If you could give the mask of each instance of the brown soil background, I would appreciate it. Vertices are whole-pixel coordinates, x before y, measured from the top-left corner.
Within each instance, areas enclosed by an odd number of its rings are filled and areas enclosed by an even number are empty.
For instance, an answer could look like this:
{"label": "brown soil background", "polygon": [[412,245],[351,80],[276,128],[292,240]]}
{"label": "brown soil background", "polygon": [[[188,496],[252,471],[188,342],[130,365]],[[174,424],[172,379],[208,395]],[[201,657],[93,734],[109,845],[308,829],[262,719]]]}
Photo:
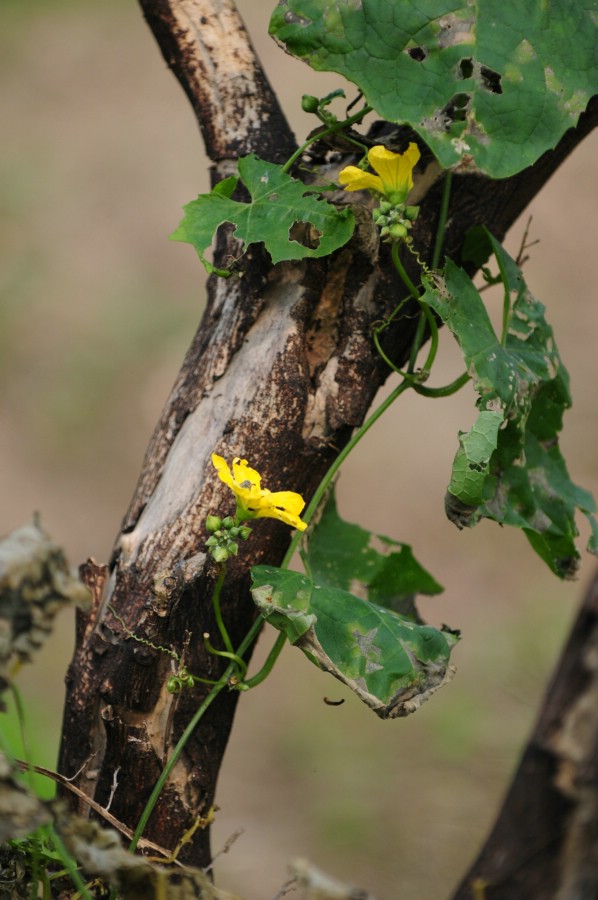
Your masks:
{"label": "brown soil background", "polygon": [[[161,57],[135,3],[4,1],[0,9],[0,88],[3,125],[0,155],[0,532],[28,521],[34,509],[75,564],[91,555],[105,561],[136,481],[144,449],[200,316],[204,293],[204,272],[190,247],[167,242],[185,203],[208,187],[206,160],[190,107]],[[444,519],[442,503],[458,430],[471,426],[474,399],[468,390],[442,403],[408,396],[379,423],[346,465],[339,487],[343,517],[413,545],[415,554],[447,588],[442,597],[420,603],[424,617],[463,629],[463,641],[454,655],[459,671],[452,683],[411,719],[383,723],[291,648],[263,687],[243,697],[219,786],[215,850],[239,827],[245,831],[216,867],[219,884],[249,900],[269,900],[286,880],[286,862],[301,856],[385,900],[445,898],[484,837],[532,721],[541,693],[594,562],[585,554],[578,583],[560,584],[532,553],[523,537],[487,523],[461,534]],[[535,245],[525,271],[529,286],[545,304],[572,381],[574,408],[566,417],[563,446],[574,480],[597,493],[595,398],[597,348],[595,270],[596,137],[591,137],[560,170],[530,210]],[[66,614],[37,663],[23,670],[21,680],[35,762],[55,765],[65,671],[72,649],[73,618]],[[300,110],[301,93],[323,94],[341,85],[341,79],[317,74],[280,52],[265,33],[271,3],[243,0],[239,5],[271,79],[299,136],[314,126]],[[451,379],[461,367],[447,334],[435,383]],[[517,252],[525,220],[514,226],[507,247]],[[0,722],[18,752],[13,718]],[[323,696],[348,699],[338,708],[324,705]],[[272,636],[264,635],[257,655],[264,656]]]}

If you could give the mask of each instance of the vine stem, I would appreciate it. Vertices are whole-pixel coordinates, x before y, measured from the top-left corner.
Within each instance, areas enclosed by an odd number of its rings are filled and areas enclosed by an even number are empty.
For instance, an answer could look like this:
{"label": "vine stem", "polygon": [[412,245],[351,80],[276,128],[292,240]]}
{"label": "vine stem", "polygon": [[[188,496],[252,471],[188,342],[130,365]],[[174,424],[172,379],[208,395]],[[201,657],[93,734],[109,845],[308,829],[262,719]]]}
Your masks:
{"label": "vine stem", "polygon": [[429,372],[435,359],[438,346],[438,327],[432,311],[427,303],[423,301],[417,289],[407,273],[400,256],[400,242],[394,242],[391,251],[393,263],[401,279],[411,295],[417,302],[421,311],[416,332],[411,351],[408,368],[409,375],[413,374],[416,359],[422,342],[425,325],[427,322],[431,340],[428,356],[421,371]]}
{"label": "vine stem", "polygon": [[[162,790],[190,737],[206,711],[219,694],[228,684],[228,680],[237,668],[236,662],[231,662],[227,667],[219,680],[213,687],[198,708],[182,734],[157,781],[138,822],[129,847],[130,853],[135,851]],[[237,649],[235,656],[242,657],[257,637],[263,623],[262,617],[258,617]]]}
{"label": "vine stem", "polygon": [[[322,499],[341,466],[347,457],[362,438],[382,415],[405,390],[410,387],[410,381],[404,380],[395,388],[366,421],[355,433],[332,464],[316,490],[303,517],[304,521],[309,523]],[[301,539],[301,533],[297,532],[292,540],[280,568],[286,568]]]}
{"label": "vine stem", "polygon": [[[445,233],[452,186],[452,172],[447,170],[444,177],[442,198],[432,258],[432,269],[438,268]],[[426,321],[429,327],[432,319],[437,334],[437,327],[432,313],[423,306],[419,300],[419,296],[409,288],[412,294],[420,303],[424,315],[420,315],[408,365],[408,372],[412,373],[415,367],[416,360],[423,338]],[[397,255],[399,266],[397,266],[397,260],[393,259],[405,284],[409,287],[401,272],[402,264]],[[425,368],[429,367],[427,361]]]}
{"label": "vine stem", "polygon": [[451,194],[453,174],[451,170],[447,170],[445,173],[439,218],[432,258],[432,269],[437,269],[440,259],[445,233]]}
{"label": "vine stem", "polygon": [[226,565],[221,565],[217,580],[214,587],[213,596],[213,607],[217,626],[227,651],[227,655],[234,655],[234,649],[224,622],[222,618],[220,602],[220,595],[226,574]]}
{"label": "vine stem", "polygon": [[282,167],[282,171],[286,173],[292,168],[297,159],[299,159],[307,148],[313,143],[320,140],[324,137],[360,121],[372,110],[372,106],[366,105],[359,112],[344,120],[335,123],[323,131],[319,131],[301,145],[292,155]]}
{"label": "vine stem", "polygon": [[241,678],[243,678],[247,670],[247,665],[244,660],[240,657],[232,649],[230,652],[217,650],[210,642],[209,637],[209,633],[204,633],[203,638],[205,648],[210,654],[231,660],[237,665],[241,674]]}

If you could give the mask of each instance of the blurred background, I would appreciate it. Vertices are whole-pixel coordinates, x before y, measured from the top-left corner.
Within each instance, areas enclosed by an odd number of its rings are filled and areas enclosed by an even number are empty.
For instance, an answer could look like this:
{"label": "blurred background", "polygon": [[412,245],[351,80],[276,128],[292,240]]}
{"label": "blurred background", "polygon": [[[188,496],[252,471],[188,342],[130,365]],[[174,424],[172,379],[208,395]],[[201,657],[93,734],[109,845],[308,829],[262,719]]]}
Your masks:
{"label": "blurred background", "polygon": [[[161,56],[136,4],[104,0],[2,0],[0,7],[0,88],[3,125],[0,157],[0,532],[5,533],[40,512],[43,524],[76,565],[89,556],[105,562],[136,483],[145,447],[202,312],[205,276],[192,248],[166,240],[180,219],[182,205],[209,188],[206,157],[190,106]],[[462,628],[463,638],[453,657],[459,669],[453,682],[408,720],[383,722],[291,648],[266,684],[243,697],[219,784],[213,845],[216,852],[238,828],[245,832],[215,865],[219,885],[249,900],[272,899],[287,878],[287,862],[300,856],[384,900],[446,898],[485,837],[531,725],[546,682],[595,563],[585,553],[577,583],[560,584],[534,555],[521,535],[487,523],[461,534],[444,518],[443,499],[459,429],[468,430],[474,418],[474,396],[469,389],[442,403],[407,395],[366,438],[346,466],[340,482],[339,509],[345,519],[412,544],[417,557],[447,588],[442,596],[420,602],[427,620]],[[566,417],[562,446],[574,480],[597,493],[598,485],[594,399],[596,376],[595,204],[598,175],[597,139],[594,135],[567,161],[509,236],[508,247],[515,256],[529,213],[534,246],[525,270],[529,286],[545,304],[572,381],[574,408]],[[55,766],[66,668],[73,646],[73,617],[65,613],[37,664],[22,669],[20,680],[35,763]],[[266,35],[272,1],[244,0],[238,3],[259,53],[299,138],[315,126],[299,108],[302,93],[322,95],[342,85],[342,79],[316,73],[285,55]],[[459,358],[446,333],[436,385],[460,373]],[[14,717],[0,722],[20,754]],[[256,659],[265,657],[272,636],[263,635]],[[324,705],[323,696],[347,700],[340,708]],[[589,533],[580,521],[583,546]]]}

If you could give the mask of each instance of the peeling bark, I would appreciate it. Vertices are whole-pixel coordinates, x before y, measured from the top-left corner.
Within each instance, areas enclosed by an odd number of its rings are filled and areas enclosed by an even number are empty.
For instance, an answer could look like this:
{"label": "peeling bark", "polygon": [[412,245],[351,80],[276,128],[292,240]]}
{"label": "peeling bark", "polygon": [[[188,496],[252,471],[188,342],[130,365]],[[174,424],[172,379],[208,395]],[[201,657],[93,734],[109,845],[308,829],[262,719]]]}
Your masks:
{"label": "peeling bark", "polygon": [[[106,570],[91,563],[84,572],[95,599],[90,615],[79,619],[75,654],[68,674],[60,771],[74,781],[90,797],[130,827],[134,827],[171,750],[208,690],[205,686],[177,695],[167,694],[166,683],[177,663],[165,650],[176,652],[191,673],[216,680],[224,669],[220,659],[203,651],[202,633],[216,633],[211,598],[216,571],[201,555],[207,535],[204,525],[207,514],[231,514],[231,496],[212,471],[209,454],[246,457],[261,473],[268,488],[297,490],[309,498],[336,455],[363,420],[376,391],[388,373],[371,343],[371,325],[390,313],[402,295],[385,247],[379,248],[368,211],[362,211],[353,241],[328,259],[273,265],[255,245],[240,261],[237,275],[227,280],[210,279],[207,308],[150,443],[137,487]],[[208,150],[221,175],[227,173],[228,160],[253,151],[272,161],[287,158],[295,144],[232,3],[222,0],[140,0],[144,13],[197,114]],[[218,772],[233,719],[237,694],[223,692],[207,713],[175,769],[150,820],[146,836],[162,846],[172,848],[198,815],[206,815],[213,803]],[[532,169],[502,183],[465,175],[456,178],[445,250],[456,258],[466,229],[483,221],[500,237],[567,154],[596,122],[597,108]],[[248,592],[248,569],[257,562],[279,563],[289,542],[288,528],[272,520],[262,520],[229,568],[222,596],[223,615],[234,644],[238,645],[256,618]],[[422,257],[430,259],[440,201],[440,185],[421,180],[421,212],[413,236]],[[385,332],[386,352],[400,365],[408,356],[416,320],[407,318]],[[205,867],[210,861],[209,830],[198,832],[181,853],[181,860]],[[234,242],[226,235],[218,242],[216,265],[235,253]]]}
{"label": "peeling bark", "polygon": [[180,82],[195,112],[204,140],[208,156],[215,162],[255,152],[265,159],[276,162],[285,162],[295,148],[294,138],[252,47],[243,22],[232,0],[139,0],[144,15],[157,40],[166,61]]}

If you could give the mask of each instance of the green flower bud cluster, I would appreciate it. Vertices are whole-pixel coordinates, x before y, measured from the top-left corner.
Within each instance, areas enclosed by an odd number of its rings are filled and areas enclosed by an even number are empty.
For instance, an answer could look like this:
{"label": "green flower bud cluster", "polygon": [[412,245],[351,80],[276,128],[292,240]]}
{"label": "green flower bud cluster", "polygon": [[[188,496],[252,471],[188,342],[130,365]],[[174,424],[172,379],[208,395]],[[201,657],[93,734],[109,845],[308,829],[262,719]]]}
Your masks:
{"label": "green flower bud cluster", "polygon": [[206,527],[210,535],[205,543],[216,563],[223,563],[231,556],[236,556],[238,552],[238,540],[247,540],[251,533],[252,529],[245,525],[239,525],[234,517],[229,516],[224,519],[211,515],[206,518]]}
{"label": "green flower bud cluster", "polygon": [[377,208],[373,210],[372,214],[374,222],[380,229],[381,238],[390,243],[406,238],[419,212],[419,206],[407,206],[403,203],[396,205],[384,199]]}

